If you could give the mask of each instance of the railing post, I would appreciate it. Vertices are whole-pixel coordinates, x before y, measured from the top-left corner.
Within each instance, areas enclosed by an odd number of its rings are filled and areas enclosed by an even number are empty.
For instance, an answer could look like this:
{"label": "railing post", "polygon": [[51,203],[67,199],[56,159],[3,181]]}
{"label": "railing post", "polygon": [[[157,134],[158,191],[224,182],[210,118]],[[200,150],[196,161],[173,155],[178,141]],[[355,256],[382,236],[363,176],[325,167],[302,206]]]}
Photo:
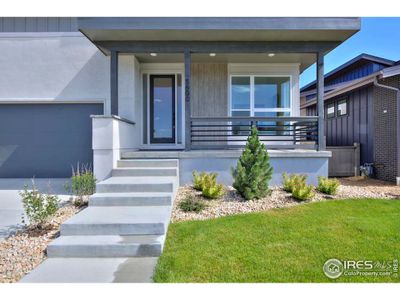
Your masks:
{"label": "railing post", "polygon": [[318,121],[318,150],[325,150],[324,127],[324,55],[322,52],[318,52],[317,55],[317,69],[316,67],[317,73],[317,101]]}
{"label": "railing post", "polygon": [[191,104],[190,100],[191,96],[191,61],[191,54],[189,49],[186,49],[184,53],[184,60],[185,82],[185,149],[190,151],[191,145]]}
{"label": "railing post", "polygon": [[296,145],[296,123],[293,123],[293,144]]}

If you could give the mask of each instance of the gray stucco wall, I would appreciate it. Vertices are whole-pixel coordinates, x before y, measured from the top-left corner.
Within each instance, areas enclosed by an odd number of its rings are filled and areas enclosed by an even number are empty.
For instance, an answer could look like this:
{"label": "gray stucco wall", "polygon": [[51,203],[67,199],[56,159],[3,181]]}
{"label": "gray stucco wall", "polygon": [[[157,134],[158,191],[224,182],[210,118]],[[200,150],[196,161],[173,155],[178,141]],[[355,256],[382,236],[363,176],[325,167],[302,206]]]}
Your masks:
{"label": "gray stucco wall", "polygon": [[34,177],[38,178],[49,177],[71,177],[71,166],[76,166],[77,162],[91,164],[93,159],[92,144],[91,114],[103,114],[103,104],[0,104],[0,178],[21,178]]}
{"label": "gray stucco wall", "polygon": [[[318,176],[328,176],[328,157],[291,157],[271,157],[270,162],[274,169],[273,177],[270,182],[270,185],[281,185],[282,181],[282,173],[285,172],[289,173],[306,174],[308,175],[308,183],[311,184],[316,185],[318,181]],[[211,172],[217,172],[218,176],[217,180],[223,184],[232,185],[231,167],[236,167],[237,162],[237,158],[181,158],[179,161],[180,185],[190,184],[192,181],[192,174],[193,170]]]}

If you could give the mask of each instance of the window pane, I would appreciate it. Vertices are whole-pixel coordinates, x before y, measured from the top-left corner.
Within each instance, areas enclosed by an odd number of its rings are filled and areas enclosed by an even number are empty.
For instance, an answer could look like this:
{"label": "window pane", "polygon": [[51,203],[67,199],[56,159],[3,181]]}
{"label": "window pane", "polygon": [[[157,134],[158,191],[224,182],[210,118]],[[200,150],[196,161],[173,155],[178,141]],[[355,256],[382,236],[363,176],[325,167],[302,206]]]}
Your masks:
{"label": "window pane", "polygon": [[232,98],[232,109],[250,109],[250,77],[232,77],[232,88],[231,92]]}
{"label": "window pane", "polygon": [[330,118],[334,117],[335,115],[335,107],[334,103],[330,104],[329,104],[327,108],[327,117]]}
{"label": "window pane", "polygon": [[347,113],[347,100],[342,100],[338,102],[338,116],[346,115]]}
{"label": "window pane", "polygon": [[[236,122],[232,122],[232,130],[234,135],[243,134],[249,134],[250,132],[250,121],[240,121]],[[250,116],[250,111],[232,111],[232,116],[237,117],[246,117]]]}
{"label": "window pane", "polygon": [[290,108],[290,77],[255,77],[254,82],[254,104],[255,108]]}
{"label": "window pane", "polygon": [[[289,126],[290,124],[291,123],[281,121],[277,122],[273,121],[260,121],[258,122],[257,123],[257,128],[260,134],[269,135],[288,135],[291,133],[288,131],[284,131],[291,128]],[[258,117],[277,117],[290,116],[290,112],[255,112],[255,116]]]}

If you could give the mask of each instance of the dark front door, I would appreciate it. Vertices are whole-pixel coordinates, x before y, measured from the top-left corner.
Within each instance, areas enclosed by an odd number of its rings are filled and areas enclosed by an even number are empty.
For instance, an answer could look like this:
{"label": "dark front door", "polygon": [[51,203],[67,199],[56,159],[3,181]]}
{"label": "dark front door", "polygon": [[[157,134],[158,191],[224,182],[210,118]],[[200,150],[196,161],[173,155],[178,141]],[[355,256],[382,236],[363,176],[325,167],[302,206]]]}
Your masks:
{"label": "dark front door", "polygon": [[160,143],[175,143],[175,75],[150,75],[150,142],[155,144]]}

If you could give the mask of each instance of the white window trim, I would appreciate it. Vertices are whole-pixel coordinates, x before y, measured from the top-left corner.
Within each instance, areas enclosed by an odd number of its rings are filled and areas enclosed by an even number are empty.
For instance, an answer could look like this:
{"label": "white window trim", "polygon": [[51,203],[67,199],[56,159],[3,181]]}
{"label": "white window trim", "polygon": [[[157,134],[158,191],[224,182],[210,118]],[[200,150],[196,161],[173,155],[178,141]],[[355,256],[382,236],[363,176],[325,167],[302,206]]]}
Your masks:
{"label": "white window trim", "polygon": [[[244,74],[230,74],[229,77],[229,116],[232,116],[232,111],[250,111],[250,116],[254,116],[254,112],[289,112],[289,116],[293,116],[294,112],[293,111],[293,79],[291,74],[261,74],[257,73],[253,74],[248,73]],[[255,89],[254,80],[255,77],[268,77],[272,78],[281,77],[289,77],[290,104],[290,108],[255,108],[254,105],[255,101],[254,100],[254,87]],[[232,77],[250,77],[250,109],[233,109],[232,98]]]}

